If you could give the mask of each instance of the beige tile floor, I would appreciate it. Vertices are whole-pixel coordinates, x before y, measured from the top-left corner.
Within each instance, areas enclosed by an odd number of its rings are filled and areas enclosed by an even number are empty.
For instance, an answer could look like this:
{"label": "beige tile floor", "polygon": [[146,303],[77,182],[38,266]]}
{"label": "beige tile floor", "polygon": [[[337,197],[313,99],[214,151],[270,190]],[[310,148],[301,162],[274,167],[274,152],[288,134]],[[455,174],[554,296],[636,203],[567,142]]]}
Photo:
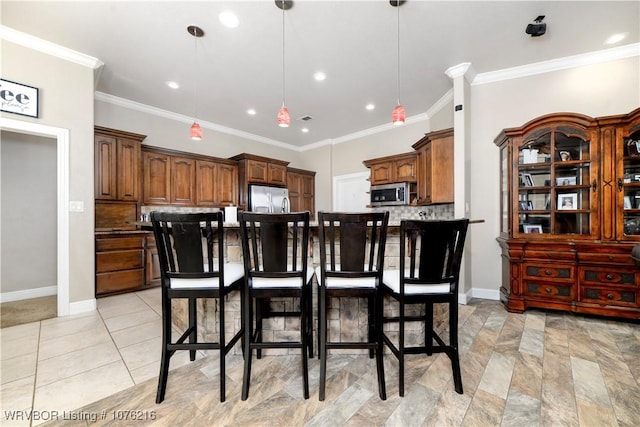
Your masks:
{"label": "beige tile floor", "polygon": [[159,358],[159,292],[152,290],[99,300],[97,313],[49,320],[2,330],[2,425],[30,425],[29,421],[7,421],[5,410],[65,411],[82,416],[98,416],[97,420],[47,422],[51,425],[131,425],[131,421],[114,421],[113,411],[137,410],[146,419],[136,421],[135,425],[168,425],[409,426],[640,426],[640,324],[531,309],[524,314],[507,313],[499,302],[474,300],[460,310],[460,347],[464,395],[454,393],[450,365],[445,355],[408,356],[404,398],[397,396],[397,362],[391,357],[385,357],[388,400],[379,401],[374,362],[365,356],[334,354],[329,357],[326,401],[317,401],[318,359],[310,360],[310,400],[302,399],[298,356],[267,356],[253,363],[250,399],[241,402],[242,356],[227,356],[227,402],[219,403],[217,354],[188,363],[187,352],[178,353],[172,361],[166,400],[160,405],[154,404]]}

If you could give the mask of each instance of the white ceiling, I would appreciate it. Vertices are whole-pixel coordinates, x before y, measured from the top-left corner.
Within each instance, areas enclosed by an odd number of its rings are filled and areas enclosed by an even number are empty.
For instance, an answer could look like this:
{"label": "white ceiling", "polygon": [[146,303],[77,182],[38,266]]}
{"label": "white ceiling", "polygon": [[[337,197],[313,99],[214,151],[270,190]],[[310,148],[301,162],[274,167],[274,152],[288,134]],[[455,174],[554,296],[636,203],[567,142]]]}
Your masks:
{"label": "white ceiling", "polygon": [[[198,117],[203,126],[205,141],[209,123],[299,147],[380,126],[390,126],[391,113],[397,101],[397,9],[386,0],[368,1],[327,1],[295,0],[293,8],[285,12],[286,102],[292,117],[292,127],[279,129],[275,119],[282,102],[282,12],[273,1],[220,1],[100,2],[92,1],[46,2],[1,0],[1,24],[97,58],[105,64],[96,86],[97,91],[190,117],[195,114],[194,79],[197,83]],[[400,7],[400,101],[406,108],[408,117],[423,115],[452,88],[451,80],[444,74],[448,68],[468,62],[478,74],[612,48],[603,42],[613,33],[629,33],[620,46],[640,42],[640,1],[431,1],[409,0]],[[530,37],[524,30],[538,15],[546,15],[547,31],[543,37]],[[217,16],[226,9],[235,12],[241,24],[235,29],[224,28]],[[197,66],[194,39],[185,29],[190,25],[199,25],[206,33],[197,43]],[[312,74],[320,69],[328,75],[324,82],[315,81]],[[182,86],[177,90],[169,89],[165,83],[172,79]],[[364,108],[370,101],[377,106],[372,112]],[[250,107],[258,111],[254,117],[245,113]],[[307,115],[313,118],[306,123],[296,119]]]}

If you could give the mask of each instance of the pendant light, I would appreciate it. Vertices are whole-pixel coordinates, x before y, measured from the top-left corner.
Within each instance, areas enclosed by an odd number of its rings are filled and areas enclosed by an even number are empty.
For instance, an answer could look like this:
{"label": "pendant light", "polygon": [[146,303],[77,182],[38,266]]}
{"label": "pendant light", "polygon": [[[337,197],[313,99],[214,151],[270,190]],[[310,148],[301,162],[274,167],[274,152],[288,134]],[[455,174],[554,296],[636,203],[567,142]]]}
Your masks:
{"label": "pendant light", "polygon": [[202,130],[197,120],[198,111],[197,94],[198,90],[197,89],[197,38],[204,36],[204,31],[197,26],[187,26],[187,32],[194,37],[195,47],[194,82],[194,98],[195,108],[194,121],[190,129],[190,136],[192,140],[196,141],[200,141],[202,138]]}
{"label": "pendant light", "polygon": [[289,112],[285,104],[285,16],[284,12],[293,6],[293,0],[275,0],[275,3],[278,8],[282,9],[282,88],[283,92],[282,97],[282,105],[277,115],[277,124],[281,127],[289,127],[290,123],[290,117]]}
{"label": "pendant light", "polygon": [[398,97],[397,104],[393,111],[392,116],[392,121],[393,125],[401,125],[405,123],[405,118],[406,114],[405,109],[400,103],[400,7],[404,2],[404,0],[390,0],[390,3],[392,6],[397,8],[397,89]]}

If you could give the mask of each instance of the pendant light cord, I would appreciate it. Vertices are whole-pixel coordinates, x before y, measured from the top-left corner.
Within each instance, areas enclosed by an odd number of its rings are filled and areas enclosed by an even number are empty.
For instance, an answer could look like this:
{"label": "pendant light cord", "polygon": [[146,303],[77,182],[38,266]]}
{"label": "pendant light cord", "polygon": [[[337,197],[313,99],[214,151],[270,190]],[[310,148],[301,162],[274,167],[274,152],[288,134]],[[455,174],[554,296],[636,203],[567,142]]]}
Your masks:
{"label": "pendant light cord", "polygon": [[198,58],[197,41],[198,36],[197,35],[197,30],[194,26],[193,30],[194,42],[195,59],[194,68],[194,93],[195,111],[195,115],[194,117],[197,122],[198,113],[197,90],[197,62]]}
{"label": "pendant light cord", "polygon": [[397,93],[398,99],[397,104],[400,105],[400,0],[396,0],[397,14]]}
{"label": "pendant light cord", "polygon": [[283,93],[282,100],[283,98],[282,106],[285,107],[285,0],[282,0],[282,87]]}

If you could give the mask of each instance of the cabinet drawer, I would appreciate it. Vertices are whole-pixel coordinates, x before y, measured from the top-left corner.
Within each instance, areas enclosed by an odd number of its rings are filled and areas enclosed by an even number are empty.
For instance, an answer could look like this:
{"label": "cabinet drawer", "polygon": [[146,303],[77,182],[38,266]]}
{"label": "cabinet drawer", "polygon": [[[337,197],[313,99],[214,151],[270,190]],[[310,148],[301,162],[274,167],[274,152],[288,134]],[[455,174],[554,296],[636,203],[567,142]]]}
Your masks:
{"label": "cabinet drawer", "polygon": [[114,272],[102,273],[96,275],[96,295],[122,291],[141,287],[145,284],[144,279],[144,270],[143,268],[131,270]]}
{"label": "cabinet drawer", "polygon": [[637,286],[636,274],[634,271],[609,268],[596,268],[584,267],[580,269],[580,284],[607,285],[621,285],[633,287]]}
{"label": "cabinet drawer", "polygon": [[539,278],[545,281],[552,281],[556,282],[569,281],[574,281],[575,273],[575,266],[565,266],[549,264],[547,265],[524,263],[524,276],[531,278]]}
{"label": "cabinet drawer", "polygon": [[567,300],[574,299],[573,294],[573,284],[561,284],[552,282],[538,281],[525,281],[525,293],[529,296],[542,296],[546,298],[551,298]]}
{"label": "cabinet drawer", "polygon": [[593,286],[581,286],[580,293],[580,301],[585,302],[589,302],[608,305],[636,306],[638,293],[633,289],[611,288],[600,288]]}
{"label": "cabinet drawer", "polygon": [[629,251],[629,253],[623,254],[616,254],[594,253],[579,253],[578,256],[580,262],[587,263],[601,263],[608,264],[631,265],[635,265]]}
{"label": "cabinet drawer", "polygon": [[143,242],[144,242],[143,238],[139,237],[123,237],[120,238],[96,239],[96,252],[106,251],[110,250],[129,249],[134,249],[143,248],[144,246]]}
{"label": "cabinet drawer", "polygon": [[524,257],[528,259],[547,259],[567,261],[576,261],[576,256],[575,252],[544,251],[540,250],[525,250]]}
{"label": "cabinet drawer", "polygon": [[100,273],[139,268],[144,267],[144,249],[136,250],[117,251],[98,253],[96,255],[96,273]]}

